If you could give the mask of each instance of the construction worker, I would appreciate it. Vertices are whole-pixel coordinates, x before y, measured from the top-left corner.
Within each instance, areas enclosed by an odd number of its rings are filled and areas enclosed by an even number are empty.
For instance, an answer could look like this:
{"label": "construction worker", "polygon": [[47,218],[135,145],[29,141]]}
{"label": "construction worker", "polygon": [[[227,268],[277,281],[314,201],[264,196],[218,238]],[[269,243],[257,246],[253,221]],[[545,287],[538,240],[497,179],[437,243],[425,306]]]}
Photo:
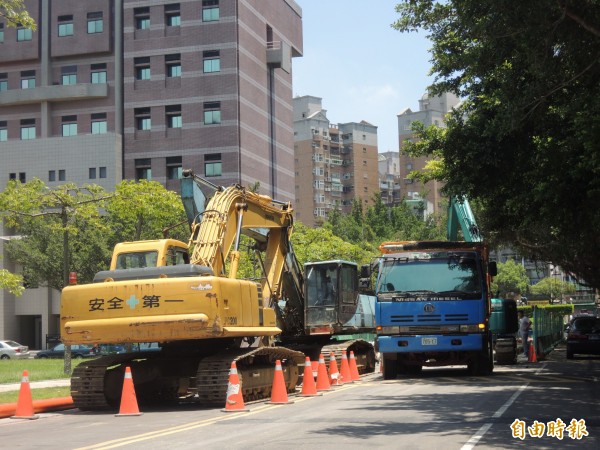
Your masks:
{"label": "construction worker", "polygon": [[522,339],[522,343],[523,353],[526,358],[529,358],[529,342],[528,344],[529,331],[531,327],[531,322],[523,310],[518,311],[519,327],[519,335]]}

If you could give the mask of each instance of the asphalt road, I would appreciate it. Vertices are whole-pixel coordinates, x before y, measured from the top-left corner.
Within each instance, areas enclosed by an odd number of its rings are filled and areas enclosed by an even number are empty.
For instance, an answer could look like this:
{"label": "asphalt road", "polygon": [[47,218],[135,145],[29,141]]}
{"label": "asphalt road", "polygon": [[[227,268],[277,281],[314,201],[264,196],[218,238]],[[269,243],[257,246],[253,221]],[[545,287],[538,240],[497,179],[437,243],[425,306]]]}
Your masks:
{"label": "asphalt road", "polygon": [[[600,357],[581,357],[571,361],[564,360],[564,348],[551,353],[548,361],[533,363],[521,362],[514,366],[498,366],[492,377],[470,377],[463,368],[425,370],[421,376],[386,381],[377,373],[364,377],[360,383],[348,384],[318,397],[304,398],[289,396],[295,403],[284,405],[270,405],[265,402],[247,403],[248,413],[225,413],[219,408],[202,408],[186,405],[162,409],[144,410],[142,416],[116,417],[111,413],[92,413],[75,410],[42,414],[38,420],[0,419],[0,440],[4,449],[101,449],[115,448],[148,449],[179,448],[281,449],[291,447],[313,449],[346,448],[477,449],[527,448],[544,449],[600,449]],[[545,424],[545,432],[526,430],[536,422]],[[521,423],[526,427],[524,440],[514,436]],[[557,438],[559,419],[564,423],[562,439]],[[549,436],[548,423],[555,427]]]}

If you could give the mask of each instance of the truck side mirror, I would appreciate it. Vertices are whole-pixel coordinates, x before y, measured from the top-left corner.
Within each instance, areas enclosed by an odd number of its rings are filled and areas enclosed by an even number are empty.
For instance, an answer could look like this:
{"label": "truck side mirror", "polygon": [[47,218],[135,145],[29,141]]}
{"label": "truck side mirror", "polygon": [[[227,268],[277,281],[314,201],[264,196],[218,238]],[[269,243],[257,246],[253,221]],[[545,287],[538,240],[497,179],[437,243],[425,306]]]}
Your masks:
{"label": "truck side mirror", "polygon": [[488,271],[489,275],[493,277],[497,275],[497,263],[494,261],[488,263]]}
{"label": "truck side mirror", "polygon": [[367,264],[361,266],[360,274],[360,278],[370,278],[371,274],[371,268],[369,264]]}

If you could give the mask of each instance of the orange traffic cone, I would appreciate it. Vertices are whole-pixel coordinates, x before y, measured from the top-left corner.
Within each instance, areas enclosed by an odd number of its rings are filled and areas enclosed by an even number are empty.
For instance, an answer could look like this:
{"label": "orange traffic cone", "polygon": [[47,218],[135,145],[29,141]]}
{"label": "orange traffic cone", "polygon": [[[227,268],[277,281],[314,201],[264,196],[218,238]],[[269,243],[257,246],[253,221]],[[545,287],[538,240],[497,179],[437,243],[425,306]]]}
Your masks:
{"label": "orange traffic cone", "polygon": [[349,364],[351,376],[352,381],[358,381],[360,380],[360,376],[357,365],[355,356],[353,351],[350,351],[350,357]]}
{"label": "orange traffic cone", "polygon": [[314,360],[316,361],[311,361],[311,362],[313,377],[316,381],[318,374],[319,363],[318,360]]}
{"label": "orange traffic cone", "polygon": [[329,376],[330,386],[339,386],[343,384],[340,373],[339,373],[335,356],[333,352],[330,353]]}
{"label": "orange traffic cone", "polygon": [[316,387],[317,391],[328,391],[332,389],[329,382],[329,378],[325,364],[324,357],[321,353],[319,359],[318,372],[317,376]]}
{"label": "orange traffic cone", "polygon": [[280,360],[276,360],[275,370],[272,387],[271,395],[271,399],[269,404],[290,404],[294,401],[289,401],[287,391]]}
{"label": "orange traffic cone", "polygon": [[535,363],[537,362],[537,358],[536,354],[535,347],[533,344],[533,342],[530,342],[528,363],[529,362],[533,362]]}
{"label": "orange traffic cone", "polygon": [[348,361],[345,350],[342,354],[341,367],[340,372],[341,370],[341,374],[342,382],[345,383],[351,383],[353,382]]}
{"label": "orange traffic cone", "polygon": [[139,410],[137,401],[130,367],[128,365],[125,371],[123,387],[119,413],[114,415],[117,417],[126,416],[137,416],[142,415]]}
{"label": "orange traffic cone", "polygon": [[317,392],[316,385],[310,359],[307,355],[305,363],[303,378],[301,396],[305,397],[310,396],[317,396],[322,395]]}
{"label": "orange traffic cone", "polygon": [[15,419],[28,419],[32,420],[40,417],[34,414],[33,402],[29,382],[28,371],[24,369],[23,373],[22,378],[15,415],[10,418]]}
{"label": "orange traffic cone", "polygon": [[225,408],[221,410],[224,412],[247,412],[250,410],[245,408],[240,381],[237,370],[236,362],[232,361],[229,374],[228,386],[226,394]]}

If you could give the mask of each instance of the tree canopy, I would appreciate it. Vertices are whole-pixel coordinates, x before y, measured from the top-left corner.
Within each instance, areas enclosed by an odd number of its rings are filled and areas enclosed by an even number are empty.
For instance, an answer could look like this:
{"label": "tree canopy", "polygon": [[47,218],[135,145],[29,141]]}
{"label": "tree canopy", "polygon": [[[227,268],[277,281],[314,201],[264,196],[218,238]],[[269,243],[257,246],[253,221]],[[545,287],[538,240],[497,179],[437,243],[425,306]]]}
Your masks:
{"label": "tree canopy", "polygon": [[547,277],[542,279],[537,283],[531,287],[531,292],[536,295],[542,295],[549,299],[562,299],[563,295],[574,294],[576,291],[576,286],[572,283],[553,277]]}
{"label": "tree canopy", "polygon": [[522,265],[515,263],[513,259],[509,259],[504,263],[498,263],[498,275],[493,280],[491,284],[491,288],[493,295],[502,298],[506,298],[508,294],[519,294],[523,295],[527,293],[529,286],[529,279],[525,269]]}
{"label": "tree canopy", "polygon": [[[0,219],[21,238],[12,240],[6,245],[9,256],[22,267],[24,279],[28,286],[43,285],[59,290],[65,285],[65,272],[77,272],[79,282],[90,282],[98,271],[107,269],[113,248],[117,242],[144,239],[157,239],[163,237],[163,228],[186,222],[171,232],[172,237],[185,239],[189,238],[189,230],[181,201],[176,193],[168,191],[159,183],[124,181],[117,185],[113,194],[96,185],[78,187],[73,184],[66,184],[50,189],[38,178],[24,184],[13,180],[0,195]],[[0,287],[14,290],[19,281],[14,274],[6,273],[1,274]]]}
{"label": "tree canopy", "polygon": [[8,25],[13,27],[20,26],[34,30],[36,29],[36,23],[29,15],[25,7],[23,0],[0,0],[0,17],[3,17]]}
{"label": "tree canopy", "polygon": [[482,2],[478,0],[406,0],[395,7],[401,16],[393,26],[401,32],[424,30],[432,42],[432,73],[436,76],[430,90],[431,96],[451,91],[465,100],[449,115],[446,130],[422,129],[420,145],[408,147],[415,155],[426,155],[437,159],[433,176],[445,182],[447,195],[464,194],[482,205],[478,221],[493,242],[509,244],[533,259],[550,261],[595,287],[600,289],[600,146],[600,27],[600,5],[599,1],[543,0],[536,2]]}

